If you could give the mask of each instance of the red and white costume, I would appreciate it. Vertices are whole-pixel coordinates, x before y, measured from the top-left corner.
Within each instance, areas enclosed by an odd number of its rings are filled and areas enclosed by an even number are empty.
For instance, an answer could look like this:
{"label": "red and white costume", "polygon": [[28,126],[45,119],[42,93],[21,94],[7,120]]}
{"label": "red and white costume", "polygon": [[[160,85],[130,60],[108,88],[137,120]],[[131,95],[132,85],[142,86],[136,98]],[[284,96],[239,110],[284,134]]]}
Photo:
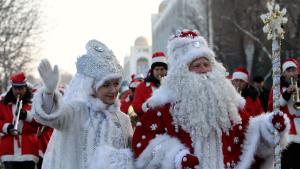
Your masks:
{"label": "red and white costume", "polygon": [[132,104],[132,106],[137,115],[140,117],[145,113],[148,109],[145,103],[147,99],[151,97],[153,92],[158,88],[151,82],[141,82],[137,87],[135,90],[134,98]]}
{"label": "red and white costume", "polygon": [[49,142],[53,132],[53,128],[51,128],[47,126],[40,126],[39,130],[43,130],[42,131],[41,135],[38,136],[39,144],[39,156],[43,158],[47,148]]}
{"label": "red and white costume", "polygon": [[[145,81],[139,84],[136,89],[135,92],[132,104],[132,106],[137,115],[138,115],[140,119],[144,113],[148,110],[148,108],[146,104],[144,104],[147,99],[151,97],[153,92],[157,89],[159,85],[154,83],[155,78],[153,75],[153,70],[155,66],[162,66],[162,65],[167,68],[167,60],[165,54],[162,52],[155,52],[152,57],[152,63],[150,72],[148,76],[145,80]],[[160,81],[158,80],[156,79],[156,81]]]}
{"label": "red and white costume", "polygon": [[13,136],[7,133],[7,128],[9,124],[13,124],[13,121],[15,117],[14,113],[16,108],[15,104],[10,104],[6,105],[0,102],[0,127],[4,134],[1,138],[0,147],[0,151],[1,161],[33,161],[38,162],[38,146],[33,146],[39,144],[36,136],[37,128],[37,124],[32,118],[30,111],[31,105],[27,104],[23,105],[23,109],[27,110],[27,117],[25,121],[20,121],[20,123],[22,134],[17,136]]}
{"label": "red and white costume", "polygon": [[130,91],[128,91],[130,90],[126,91],[122,97],[121,99],[120,97],[121,105],[120,109],[123,113],[128,114],[128,110],[131,105],[132,101],[130,98]]}
{"label": "red and white costume", "polygon": [[232,80],[237,79],[243,80],[243,81],[247,83],[247,85],[243,91],[241,91],[241,95],[245,98],[246,102],[245,103],[245,107],[244,107],[250,116],[254,117],[259,115],[263,113],[264,111],[261,105],[260,99],[259,98],[259,94],[257,90],[253,86],[249,84],[249,72],[243,67],[239,67],[235,69],[232,75]]}
{"label": "red and white costume", "polygon": [[133,74],[131,77],[132,79],[129,85],[129,89],[131,89],[127,91],[120,100],[121,100],[121,106],[120,108],[123,113],[128,114],[129,107],[132,105],[133,98],[135,91],[136,87],[142,82],[143,82],[143,76],[141,75],[138,76]]}
{"label": "red and white costume", "polygon": [[[290,84],[288,84],[283,78],[281,81],[281,86],[280,93],[281,91],[280,100],[280,110],[285,113],[289,117],[290,121],[290,129],[288,139],[291,143],[292,142],[300,144],[300,111],[295,109],[293,106],[294,102],[291,95],[287,101],[283,96],[283,93],[286,92],[286,91]],[[297,62],[292,59],[288,59],[283,63],[282,67],[283,71],[290,67],[294,67],[298,69],[299,66]],[[273,107],[273,90],[271,90],[269,98],[268,106],[270,111],[272,111]]]}
{"label": "red and white costume", "polygon": [[[26,96],[27,92],[29,94],[28,87],[26,90],[26,94],[23,95],[21,99],[26,100],[23,104],[21,109],[25,110],[27,112],[26,119],[19,120],[18,130],[21,134],[14,136],[8,133],[8,129],[14,122],[16,118],[15,114],[17,107],[13,100],[14,96],[12,87],[6,94],[7,100],[3,98],[0,103],[0,127],[2,136],[0,138],[0,157],[1,161],[6,162],[16,162],[31,161],[38,162],[38,145],[37,147],[38,142],[36,134],[38,124],[33,120],[31,112],[30,113],[31,108],[30,100],[30,96]],[[22,72],[14,74],[10,77],[12,86],[17,88],[18,87],[22,87],[26,88],[27,86],[25,74]]]}
{"label": "red and white costume", "polygon": [[[284,146],[286,143],[285,137],[286,133],[289,128],[288,118],[282,115],[264,114],[251,119],[247,113],[243,109],[239,111],[238,107],[243,107],[244,101],[236,91],[229,80],[225,76],[225,68],[215,60],[213,51],[207,47],[206,40],[194,31],[184,30],[174,36],[174,39],[169,42],[168,49],[169,53],[170,69],[162,84],[146,102],[150,108],[143,116],[137,126],[133,138],[132,147],[136,157],[136,167],[139,169],[180,169],[184,168],[207,169],[248,169],[251,165],[256,155],[265,161],[261,168],[269,169],[273,162],[273,151],[274,141],[272,132],[275,124],[280,132],[281,138],[280,143]],[[212,70],[206,73],[201,74],[190,72],[188,65],[194,60],[201,57],[204,57],[211,62]]]}

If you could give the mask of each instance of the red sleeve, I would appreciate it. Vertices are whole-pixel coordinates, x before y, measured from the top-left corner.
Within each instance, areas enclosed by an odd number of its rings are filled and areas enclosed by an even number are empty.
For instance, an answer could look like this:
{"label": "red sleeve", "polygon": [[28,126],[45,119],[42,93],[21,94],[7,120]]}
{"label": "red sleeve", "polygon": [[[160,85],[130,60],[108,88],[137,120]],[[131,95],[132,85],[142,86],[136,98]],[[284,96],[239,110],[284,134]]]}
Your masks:
{"label": "red sleeve", "polygon": [[45,153],[47,146],[52,134],[53,130],[52,128],[45,126],[43,127],[45,127],[43,132],[38,139],[39,139],[39,149],[44,153]]}
{"label": "red sleeve", "polygon": [[4,113],[6,112],[3,112],[4,110],[1,103],[0,104],[0,132],[2,132],[3,127],[5,123],[9,123],[6,121],[5,120]]}
{"label": "red sleeve", "polygon": [[120,110],[124,113],[128,114],[128,110],[131,104],[131,102],[128,97],[129,97],[129,93],[125,95],[127,96],[125,98],[124,96],[121,100],[121,105]]}
{"label": "red sleeve", "polygon": [[140,122],[137,123],[135,131],[133,136],[132,145],[133,150],[136,157],[138,157],[143,151],[147,146],[151,140],[155,138],[157,134],[161,134],[165,133],[165,131],[162,118],[161,116],[156,116],[157,112],[153,110],[150,110],[144,114]]}
{"label": "red sleeve", "polygon": [[140,83],[135,90],[134,97],[133,96],[132,106],[136,114],[141,118],[141,117],[144,113],[142,109],[142,106],[143,104],[148,98],[145,97],[145,92],[146,92],[145,88],[146,88],[145,82],[141,83]]}
{"label": "red sleeve", "polygon": [[260,101],[258,97],[254,100],[250,97],[247,97],[246,99],[246,103],[245,108],[248,113],[252,116],[254,117],[263,113],[264,110],[263,109],[260,103]]}

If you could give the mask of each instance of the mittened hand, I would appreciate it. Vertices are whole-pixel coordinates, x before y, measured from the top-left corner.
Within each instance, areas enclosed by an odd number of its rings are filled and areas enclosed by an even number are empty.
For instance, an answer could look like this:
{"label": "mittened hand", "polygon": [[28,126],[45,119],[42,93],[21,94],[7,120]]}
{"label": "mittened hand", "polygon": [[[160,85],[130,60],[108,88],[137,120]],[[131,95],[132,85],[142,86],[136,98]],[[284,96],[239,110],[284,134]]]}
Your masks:
{"label": "mittened hand", "polygon": [[286,128],[284,116],[283,112],[273,112],[272,121],[272,123],[274,127],[275,128],[280,132],[284,130]]}
{"label": "mittened hand", "polygon": [[7,127],[7,133],[14,136],[18,135],[18,131],[17,133],[14,129],[14,125],[13,124],[9,124]]}
{"label": "mittened hand", "polygon": [[182,169],[190,168],[191,169],[195,169],[197,165],[198,166],[199,165],[199,161],[197,157],[191,154],[186,154],[182,159],[181,166],[182,164]]}
{"label": "mittened hand", "polygon": [[59,80],[59,73],[58,66],[56,65],[52,68],[50,63],[47,59],[43,59],[39,65],[38,68],[39,73],[42,80],[44,82],[46,93],[54,93],[55,89],[56,90]]}

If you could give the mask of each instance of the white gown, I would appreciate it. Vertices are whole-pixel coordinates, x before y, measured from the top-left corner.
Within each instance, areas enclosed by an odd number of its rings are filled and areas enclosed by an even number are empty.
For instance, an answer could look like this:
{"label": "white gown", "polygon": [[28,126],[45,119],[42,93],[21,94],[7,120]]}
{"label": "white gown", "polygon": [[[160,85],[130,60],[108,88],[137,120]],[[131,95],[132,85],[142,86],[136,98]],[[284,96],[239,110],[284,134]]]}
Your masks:
{"label": "white gown", "polygon": [[76,101],[68,103],[63,103],[57,94],[55,95],[56,101],[50,114],[46,113],[43,108],[45,104],[49,104],[43,100],[42,91],[40,91],[34,96],[33,108],[32,108],[35,119],[42,124],[55,128],[44,157],[42,169],[118,169],[129,169],[133,168],[133,158],[130,148],[132,133],[133,133],[129,117],[125,114],[119,111],[119,106],[116,104],[109,106],[106,105],[98,99],[93,98],[89,98],[87,102],[82,102]]}

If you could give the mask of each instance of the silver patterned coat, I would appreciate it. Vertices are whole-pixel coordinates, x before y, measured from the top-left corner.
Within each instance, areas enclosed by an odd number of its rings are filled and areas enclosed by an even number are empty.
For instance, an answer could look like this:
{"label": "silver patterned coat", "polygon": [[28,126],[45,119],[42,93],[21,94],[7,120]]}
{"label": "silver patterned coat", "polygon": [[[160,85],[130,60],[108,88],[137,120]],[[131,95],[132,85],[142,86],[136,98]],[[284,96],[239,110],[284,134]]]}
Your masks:
{"label": "silver patterned coat", "polygon": [[129,169],[133,168],[132,163],[132,156],[129,148],[130,146],[132,134],[132,129],[129,117],[125,114],[119,111],[119,107],[118,102],[110,106],[106,105],[98,99],[90,97],[86,102],[75,101],[71,102],[64,102],[60,99],[58,94],[54,95],[52,110],[48,114],[45,110],[44,106],[49,103],[43,94],[42,89],[34,96],[33,108],[34,116],[37,121],[43,124],[54,128],[55,129],[44,157],[42,169],[86,169],[90,168],[107,169]]}

